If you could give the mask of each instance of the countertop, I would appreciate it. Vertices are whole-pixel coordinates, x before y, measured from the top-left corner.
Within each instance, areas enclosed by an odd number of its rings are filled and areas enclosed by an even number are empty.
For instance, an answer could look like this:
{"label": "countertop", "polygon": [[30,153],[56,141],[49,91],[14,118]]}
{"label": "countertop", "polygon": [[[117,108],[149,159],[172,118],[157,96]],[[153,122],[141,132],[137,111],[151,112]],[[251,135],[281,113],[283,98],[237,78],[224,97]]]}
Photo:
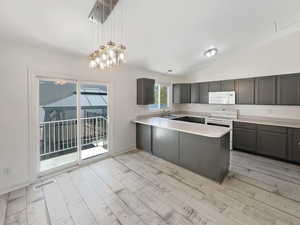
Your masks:
{"label": "countertop", "polygon": [[277,126],[287,127],[292,128],[300,128],[300,120],[291,119],[279,118],[264,117],[248,116],[241,116],[237,119],[233,121],[235,121],[239,122],[252,123],[264,125]]}
{"label": "countertop", "polygon": [[[277,126],[293,128],[300,128],[300,120],[294,119],[283,118],[271,117],[250,116],[243,115],[245,116],[240,116],[236,119],[233,119],[233,121],[239,122],[252,123],[264,125]],[[198,113],[194,113],[185,112],[181,113],[172,113],[172,115],[180,117],[181,116],[192,116],[196,117],[209,118],[209,113],[200,112]]]}
{"label": "countertop", "polygon": [[148,118],[139,118],[133,121],[135,123],[144,124],[166,129],[175,130],[181,132],[208,137],[215,138],[219,138],[230,132],[231,129],[223,127],[214,126],[196,123],[192,123],[188,122],[178,121],[165,118],[157,117],[150,117]]}

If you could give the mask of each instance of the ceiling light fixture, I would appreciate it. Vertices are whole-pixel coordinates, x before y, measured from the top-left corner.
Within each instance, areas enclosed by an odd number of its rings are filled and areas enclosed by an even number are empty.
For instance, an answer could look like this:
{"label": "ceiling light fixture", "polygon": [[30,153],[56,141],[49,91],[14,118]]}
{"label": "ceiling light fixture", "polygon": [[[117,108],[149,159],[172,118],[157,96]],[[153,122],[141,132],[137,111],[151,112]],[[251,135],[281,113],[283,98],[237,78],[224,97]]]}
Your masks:
{"label": "ceiling light fixture", "polygon": [[[118,2],[123,0],[97,0],[89,16],[90,22],[96,23],[97,27],[97,44],[100,42],[99,37],[101,36],[102,41],[107,44],[101,44],[99,48],[89,55],[90,60],[89,65],[90,68],[99,68],[103,70],[117,66],[125,62],[125,54],[126,48],[124,44],[115,44],[117,43],[111,40],[116,39],[117,33],[119,33],[122,37],[124,36],[123,31],[124,31],[122,22],[124,21],[123,16],[123,9],[119,7],[119,11],[112,12]],[[118,12],[121,13],[121,23],[116,24],[117,19],[115,18]],[[115,26],[119,24],[120,31],[117,32]],[[104,41],[104,37],[108,38],[106,37],[109,36],[109,41]],[[110,33],[105,35],[105,29],[106,27],[109,31],[106,33]],[[101,24],[101,33],[99,36],[99,28]]]}
{"label": "ceiling light fixture", "polygon": [[208,49],[208,50],[204,52],[204,56],[209,57],[215,56],[218,52],[218,49],[216,48],[212,48]]}

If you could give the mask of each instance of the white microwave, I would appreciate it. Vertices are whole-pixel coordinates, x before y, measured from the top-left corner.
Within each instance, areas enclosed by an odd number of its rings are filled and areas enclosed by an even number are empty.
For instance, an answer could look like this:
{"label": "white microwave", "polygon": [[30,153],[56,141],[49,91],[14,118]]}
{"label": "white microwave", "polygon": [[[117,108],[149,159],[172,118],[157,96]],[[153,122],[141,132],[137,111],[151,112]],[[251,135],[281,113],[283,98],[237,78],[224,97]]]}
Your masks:
{"label": "white microwave", "polygon": [[229,91],[227,92],[209,92],[209,104],[235,104],[235,91]]}

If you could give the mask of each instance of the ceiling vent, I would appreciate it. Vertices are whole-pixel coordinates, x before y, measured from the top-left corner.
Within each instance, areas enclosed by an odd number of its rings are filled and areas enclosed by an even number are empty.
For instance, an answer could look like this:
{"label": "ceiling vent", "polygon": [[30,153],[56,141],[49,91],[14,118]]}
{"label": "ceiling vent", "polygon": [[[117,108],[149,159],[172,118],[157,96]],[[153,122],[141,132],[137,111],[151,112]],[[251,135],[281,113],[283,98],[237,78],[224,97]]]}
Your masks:
{"label": "ceiling vent", "polygon": [[90,21],[94,22],[98,22],[103,24],[107,19],[116,5],[119,1],[120,0],[97,0],[94,5],[88,17]]}

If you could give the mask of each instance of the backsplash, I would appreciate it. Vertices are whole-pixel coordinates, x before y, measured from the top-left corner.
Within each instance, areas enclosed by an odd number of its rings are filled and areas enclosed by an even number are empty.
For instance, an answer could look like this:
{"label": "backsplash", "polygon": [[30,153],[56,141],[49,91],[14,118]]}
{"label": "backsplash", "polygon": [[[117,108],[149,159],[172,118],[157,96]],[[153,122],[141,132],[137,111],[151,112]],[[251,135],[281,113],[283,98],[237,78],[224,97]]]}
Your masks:
{"label": "backsplash", "polygon": [[300,119],[300,106],[281,106],[259,105],[218,105],[198,104],[177,104],[173,105],[173,110],[178,111],[201,112],[206,112],[226,110],[238,110],[238,115],[245,116],[255,116],[266,117],[279,118],[296,119]]}

